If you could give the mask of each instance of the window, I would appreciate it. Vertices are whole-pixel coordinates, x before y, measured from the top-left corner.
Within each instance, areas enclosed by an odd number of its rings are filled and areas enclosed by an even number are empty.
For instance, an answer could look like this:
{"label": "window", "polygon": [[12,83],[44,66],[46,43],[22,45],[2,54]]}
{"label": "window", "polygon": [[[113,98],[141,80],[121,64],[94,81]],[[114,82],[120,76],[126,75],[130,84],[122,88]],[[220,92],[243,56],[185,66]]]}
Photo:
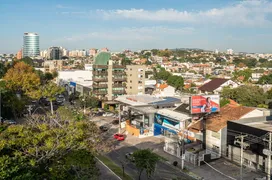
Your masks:
{"label": "window", "polygon": [[132,74],[129,75],[132,76]]}
{"label": "window", "polygon": [[132,89],[131,85],[130,88],[131,89]]}
{"label": "window", "polygon": [[130,83],[132,83],[132,80],[130,80]]}

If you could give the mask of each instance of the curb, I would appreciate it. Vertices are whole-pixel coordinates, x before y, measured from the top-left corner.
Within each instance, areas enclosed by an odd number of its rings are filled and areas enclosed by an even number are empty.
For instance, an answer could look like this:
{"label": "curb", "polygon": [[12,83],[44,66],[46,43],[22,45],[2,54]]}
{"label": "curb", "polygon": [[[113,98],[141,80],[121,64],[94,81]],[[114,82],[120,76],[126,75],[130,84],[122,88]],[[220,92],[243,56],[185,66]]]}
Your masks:
{"label": "curb", "polygon": [[202,180],[205,178],[201,177],[200,177],[192,172],[188,170],[190,172],[188,173],[183,171],[179,168],[175,166],[174,166],[168,161],[164,161],[165,163],[166,164],[171,167],[179,171],[184,174],[185,174],[190,177],[197,180]]}

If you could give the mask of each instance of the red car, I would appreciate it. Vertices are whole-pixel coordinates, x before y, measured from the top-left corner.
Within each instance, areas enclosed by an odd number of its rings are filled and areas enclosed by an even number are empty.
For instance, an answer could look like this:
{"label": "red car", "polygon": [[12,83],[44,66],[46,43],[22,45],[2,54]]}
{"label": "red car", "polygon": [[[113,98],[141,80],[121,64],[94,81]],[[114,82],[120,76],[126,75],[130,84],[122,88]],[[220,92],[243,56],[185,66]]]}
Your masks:
{"label": "red car", "polygon": [[123,141],[125,138],[126,137],[122,134],[117,133],[112,136],[119,141]]}

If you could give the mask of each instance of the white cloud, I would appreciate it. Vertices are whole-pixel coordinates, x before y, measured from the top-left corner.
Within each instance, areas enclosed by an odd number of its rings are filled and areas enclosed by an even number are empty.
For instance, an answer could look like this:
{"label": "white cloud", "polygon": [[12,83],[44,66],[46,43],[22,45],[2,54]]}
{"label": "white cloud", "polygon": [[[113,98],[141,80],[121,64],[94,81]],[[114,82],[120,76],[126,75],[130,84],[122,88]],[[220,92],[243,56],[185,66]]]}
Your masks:
{"label": "white cloud", "polygon": [[72,7],[66,6],[59,4],[55,6],[57,7],[55,8],[60,9],[72,9]]}
{"label": "white cloud", "polygon": [[256,26],[271,25],[271,21],[268,20],[267,16],[272,14],[272,2],[264,0],[244,0],[226,7],[220,8],[215,8],[204,11],[191,12],[187,11],[180,11],[173,9],[162,9],[153,11],[141,9],[128,9],[106,10],[97,10],[96,13],[100,15],[105,19],[128,19],[150,21],[180,22],[191,23],[210,24],[210,23],[226,25],[237,25]]}
{"label": "white cloud", "polygon": [[61,41],[82,41],[88,39],[95,39],[119,41],[149,41],[158,40],[164,37],[168,36],[179,35],[179,36],[193,33],[195,31],[194,28],[187,27],[183,28],[171,28],[160,26],[156,26],[152,27],[145,27],[135,28],[137,27],[129,28],[124,28],[113,30],[96,31],[84,34],[76,35],[55,40],[56,42]]}

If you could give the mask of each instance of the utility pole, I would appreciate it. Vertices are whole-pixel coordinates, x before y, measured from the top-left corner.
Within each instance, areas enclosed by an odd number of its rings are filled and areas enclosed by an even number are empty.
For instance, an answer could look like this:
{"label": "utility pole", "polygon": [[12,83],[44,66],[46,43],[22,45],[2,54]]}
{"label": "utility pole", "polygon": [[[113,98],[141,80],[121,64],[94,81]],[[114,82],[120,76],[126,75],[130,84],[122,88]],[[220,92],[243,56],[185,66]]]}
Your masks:
{"label": "utility pole", "polygon": [[119,130],[118,128],[119,135],[121,132],[121,104],[119,104],[119,118],[118,116],[119,122]]}
{"label": "utility pole", "polygon": [[268,163],[267,168],[268,166],[267,175],[267,180],[270,180],[271,178],[271,150],[272,146],[271,148],[272,138],[272,134],[270,131],[269,134],[269,140],[264,140],[268,142],[269,147],[269,151],[267,155],[268,161]]}
{"label": "utility pole", "polygon": [[241,138],[241,145],[240,143],[241,148],[240,155],[241,153],[240,166],[241,164],[240,171],[240,179],[243,180],[243,164],[244,160],[243,156],[244,146],[244,137],[248,136],[246,135],[241,135],[237,137],[240,138]]}
{"label": "utility pole", "polygon": [[185,128],[186,124],[185,126],[185,121],[183,121],[183,126],[182,141],[182,151],[181,164],[181,168],[183,171],[184,167],[185,153],[185,141],[184,143],[185,137]]}

